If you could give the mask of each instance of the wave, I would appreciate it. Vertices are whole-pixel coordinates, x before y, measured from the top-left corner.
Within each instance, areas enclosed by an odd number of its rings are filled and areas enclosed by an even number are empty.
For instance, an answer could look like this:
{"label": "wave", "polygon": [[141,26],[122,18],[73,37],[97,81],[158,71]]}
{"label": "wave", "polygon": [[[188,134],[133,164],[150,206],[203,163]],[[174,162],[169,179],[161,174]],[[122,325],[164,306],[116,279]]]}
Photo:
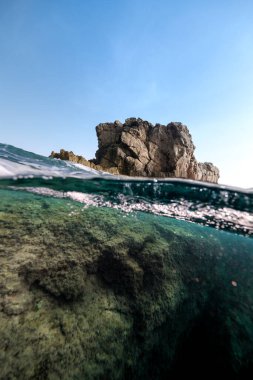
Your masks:
{"label": "wave", "polygon": [[79,164],[49,158],[14,147],[10,145],[0,144],[0,188],[5,189],[26,191],[52,197],[65,197],[89,206],[116,208],[128,213],[141,211],[188,221],[229,231],[235,232],[249,236],[253,236],[253,193],[252,189],[247,190],[233,187],[182,179],[168,179],[134,178],[122,176],[117,176],[97,171]]}

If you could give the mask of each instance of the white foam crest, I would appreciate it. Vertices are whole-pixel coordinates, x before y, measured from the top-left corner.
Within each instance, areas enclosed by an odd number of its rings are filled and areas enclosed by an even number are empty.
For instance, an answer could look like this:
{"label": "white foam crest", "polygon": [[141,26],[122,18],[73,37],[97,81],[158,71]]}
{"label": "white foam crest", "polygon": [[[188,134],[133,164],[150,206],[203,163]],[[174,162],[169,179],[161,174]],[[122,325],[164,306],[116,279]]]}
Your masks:
{"label": "white foam crest", "polygon": [[[91,177],[95,175],[101,175],[101,173],[91,168],[85,167],[84,165],[74,164],[70,164],[63,161],[60,162],[60,166],[52,165],[48,165],[44,164],[38,160],[38,162],[28,162],[21,160],[19,162],[15,162],[4,158],[0,158],[0,177],[4,178],[7,177],[25,177],[29,175],[38,176],[68,177],[87,178]],[[54,161],[52,159],[52,164]],[[78,171],[75,169],[79,169]]]}
{"label": "white foam crest", "polygon": [[92,173],[98,175],[104,174],[108,174],[108,173],[101,171],[96,170],[94,169],[81,164],[76,163],[72,163],[69,161],[65,161],[66,165],[69,167],[73,168],[77,168],[85,172]]}
{"label": "white foam crest", "polygon": [[35,169],[23,164],[10,161],[6,159],[0,158],[0,176],[4,176],[2,177],[9,176],[15,176],[31,174],[35,174],[35,175],[39,173],[37,169],[36,171]]}

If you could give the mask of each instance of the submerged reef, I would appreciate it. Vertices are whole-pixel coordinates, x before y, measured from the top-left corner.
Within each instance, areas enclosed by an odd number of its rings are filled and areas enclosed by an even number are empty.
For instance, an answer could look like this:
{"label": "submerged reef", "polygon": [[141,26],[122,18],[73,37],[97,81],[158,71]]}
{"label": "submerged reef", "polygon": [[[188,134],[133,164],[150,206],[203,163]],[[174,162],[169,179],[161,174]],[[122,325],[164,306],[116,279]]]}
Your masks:
{"label": "submerged reef", "polygon": [[200,361],[210,374],[223,374],[228,375],[253,373],[253,274],[252,239],[173,219],[142,213],[127,214],[115,209],[92,207],[87,208],[76,202],[17,191],[1,190],[0,247],[0,379],[165,379],[168,375],[179,374],[183,366],[189,375],[201,374]]}
{"label": "submerged reef", "polygon": [[207,162],[203,163],[198,163],[194,155],[195,146],[194,146],[191,135],[187,127],[181,123],[177,122],[172,122],[167,125],[158,124],[154,125],[139,118],[127,118],[123,124],[119,121],[112,123],[101,123],[96,127],[96,131],[98,139],[98,149],[96,153],[96,159],[87,161],[84,157],[76,155],[63,149],[58,153],[52,151],[50,157],[63,159],[83,164],[94,169],[106,171],[115,174],[119,174],[133,176],[165,178],[169,177],[184,178],[217,183],[219,178],[219,169],[211,163]]}

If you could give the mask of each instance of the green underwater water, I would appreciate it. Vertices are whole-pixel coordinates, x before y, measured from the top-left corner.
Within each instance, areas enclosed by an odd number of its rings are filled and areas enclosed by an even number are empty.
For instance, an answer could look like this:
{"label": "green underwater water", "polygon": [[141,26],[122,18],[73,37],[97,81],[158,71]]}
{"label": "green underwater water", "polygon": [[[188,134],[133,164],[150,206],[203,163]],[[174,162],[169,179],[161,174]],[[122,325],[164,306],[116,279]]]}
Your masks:
{"label": "green underwater water", "polygon": [[[117,185],[99,186],[99,182],[85,181],[85,192],[83,182],[58,180],[50,186],[50,180],[44,181],[44,186],[55,191],[81,191],[91,195],[103,195],[106,199],[88,204],[55,194],[43,195],[27,189],[31,184],[22,179],[15,182],[16,189],[8,179],[3,183],[0,193],[0,379],[166,379],[170,376],[177,376],[186,371],[188,375],[202,375],[200,363],[205,366],[210,375],[253,375],[253,240],[250,232],[250,225],[243,227],[243,223],[229,221],[225,225],[205,222],[198,223],[198,216],[192,220],[183,220],[160,213],[147,212],[147,208],[132,208],[116,207],[115,193],[131,196],[139,204],[147,194],[141,183],[119,190],[120,180]],[[240,196],[231,191],[227,197],[233,198],[229,205],[238,211],[251,213],[252,198]],[[199,191],[182,184],[179,190],[172,189],[170,195],[181,199],[183,193],[190,195],[192,200],[200,198]],[[210,192],[206,201],[222,207],[225,200],[221,197],[210,197]],[[165,200],[165,194],[155,193],[152,185],[152,201]],[[38,179],[32,184],[39,187],[43,181]],[[196,201],[191,209],[199,211]]]}

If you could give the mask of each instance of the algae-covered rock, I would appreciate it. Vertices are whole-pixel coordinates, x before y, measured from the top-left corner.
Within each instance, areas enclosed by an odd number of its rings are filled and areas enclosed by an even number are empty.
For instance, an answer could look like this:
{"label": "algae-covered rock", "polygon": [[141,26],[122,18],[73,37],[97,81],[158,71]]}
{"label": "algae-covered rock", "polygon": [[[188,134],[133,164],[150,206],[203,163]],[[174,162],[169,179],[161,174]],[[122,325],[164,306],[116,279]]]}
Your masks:
{"label": "algae-covered rock", "polygon": [[[252,369],[253,346],[252,288],[253,277],[252,240],[224,234],[221,239],[217,231],[197,225],[144,213],[127,214],[112,208],[85,207],[81,204],[64,199],[48,198],[19,191],[1,191],[0,228],[0,379],[162,379],[180,373],[183,363],[189,364],[189,374],[197,373],[196,357],[210,366],[209,372],[218,370],[220,357],[224,357],[223,374],[239,374]],[[205,347],[204,337],[209,346]]]}

